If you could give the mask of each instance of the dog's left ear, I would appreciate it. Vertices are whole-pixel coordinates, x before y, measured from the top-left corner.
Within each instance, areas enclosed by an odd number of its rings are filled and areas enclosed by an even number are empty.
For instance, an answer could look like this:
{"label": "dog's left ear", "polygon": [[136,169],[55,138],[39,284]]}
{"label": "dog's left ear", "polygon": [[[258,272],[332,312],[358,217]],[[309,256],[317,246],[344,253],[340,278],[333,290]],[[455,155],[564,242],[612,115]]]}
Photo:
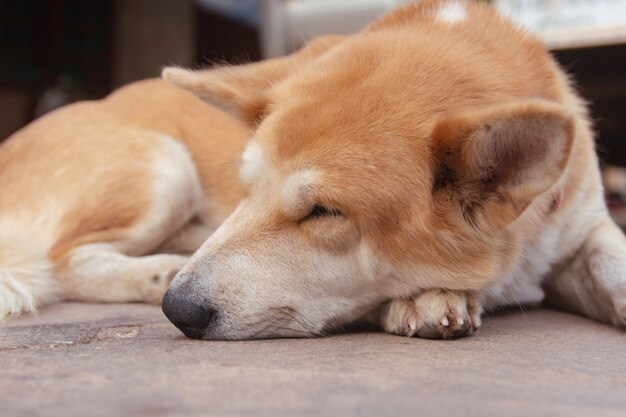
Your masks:
{"label": "dog's left ear", "polygon": [[445,193],[447,202],[451,198],[458,200],[464,219],[476,226],[481,222],[480,216],[499,225],[508,224],[517,218],[535,198],[549,189],[556,183],[563,173],[569,157],[575,132],[573,117],[558,103],[540,100],[533,100],[503,104],[476,111],[446,117],[435,126],[431,139],[434,156],[433,194]]}
{"label": "dog's left ear", "polygon": [[314,59],[327,52],[344,40],[345,36],[327,36],[314,40],[296,52],[287,56],[244,65],[219,67],[214,69],[194,71],[175,67],[168,67],[163,70],[162,76],[165,80],[190,91],[209,103],[230,113],[250,125],[257,125],[266,114],[269,103],[267,94],[271,86],[279,82]]}

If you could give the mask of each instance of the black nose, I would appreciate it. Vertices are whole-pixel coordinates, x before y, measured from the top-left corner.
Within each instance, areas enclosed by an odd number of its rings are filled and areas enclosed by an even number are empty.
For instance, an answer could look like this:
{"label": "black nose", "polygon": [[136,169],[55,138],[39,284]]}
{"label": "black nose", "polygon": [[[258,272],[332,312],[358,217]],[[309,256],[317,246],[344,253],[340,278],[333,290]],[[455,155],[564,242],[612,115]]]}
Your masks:
{"label": "black nose", "polygon": [[198,304],[178,295],[170,289],[166,293],[162,301],[162,310],[166,317],[187,336],[193,338],[201,338],[204,330],[209,326],[215,315],[215,309]]}

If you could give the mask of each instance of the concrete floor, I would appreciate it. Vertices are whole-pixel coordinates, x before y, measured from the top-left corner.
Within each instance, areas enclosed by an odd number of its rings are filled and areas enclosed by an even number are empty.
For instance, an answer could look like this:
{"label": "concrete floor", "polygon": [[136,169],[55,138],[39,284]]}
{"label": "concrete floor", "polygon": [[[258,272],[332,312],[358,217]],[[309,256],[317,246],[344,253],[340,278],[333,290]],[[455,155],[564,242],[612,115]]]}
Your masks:
{"label": "concrete floor", "polygon": [[230,342],[210,342],[187,339],[168,323],[158,308],[144,305],[94,305],[66,303],[46,308],[39,316],[22,318],[0,326],[0,416],[172,416],[177,415],[220,416],[421,416],[626,416],[626,333],[585,319],[547,310],[507,313],[487,318],[476,336],[454,341],[411,339],[377,333],[354,333],[318,339],[303,339]]}

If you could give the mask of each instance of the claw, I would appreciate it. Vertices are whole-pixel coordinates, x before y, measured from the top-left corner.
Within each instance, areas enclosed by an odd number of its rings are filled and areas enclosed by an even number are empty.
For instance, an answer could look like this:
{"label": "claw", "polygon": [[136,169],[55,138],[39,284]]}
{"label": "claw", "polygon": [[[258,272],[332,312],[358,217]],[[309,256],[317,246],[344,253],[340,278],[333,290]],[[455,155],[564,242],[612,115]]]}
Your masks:
{"label": "claw", "polygon": [[441,319],[440,324],[445,327],[448,327],[450,323],[449,322],[448,318],[446,317],[445,317]]}

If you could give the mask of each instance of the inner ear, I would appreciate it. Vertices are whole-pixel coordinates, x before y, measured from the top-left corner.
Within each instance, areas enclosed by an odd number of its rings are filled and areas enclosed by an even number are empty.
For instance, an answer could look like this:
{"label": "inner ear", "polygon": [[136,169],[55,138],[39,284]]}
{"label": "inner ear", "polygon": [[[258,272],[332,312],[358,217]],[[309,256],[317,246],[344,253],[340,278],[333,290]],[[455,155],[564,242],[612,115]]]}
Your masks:
{"label": "inner ear", "polygon": [[447,193],[459,202],[465,217],[475,220],[476,210],[490,208],[499,208],[504,221],[511,221],[521,214],[534,199],[551,188],[562,175],[568,160],[574,135],[574,120],[560,105],[549,101],[535,100],[499,105],[482,110],[444,117],[434,128],[431,138],[434,159],[432,189],[434,194]]}

